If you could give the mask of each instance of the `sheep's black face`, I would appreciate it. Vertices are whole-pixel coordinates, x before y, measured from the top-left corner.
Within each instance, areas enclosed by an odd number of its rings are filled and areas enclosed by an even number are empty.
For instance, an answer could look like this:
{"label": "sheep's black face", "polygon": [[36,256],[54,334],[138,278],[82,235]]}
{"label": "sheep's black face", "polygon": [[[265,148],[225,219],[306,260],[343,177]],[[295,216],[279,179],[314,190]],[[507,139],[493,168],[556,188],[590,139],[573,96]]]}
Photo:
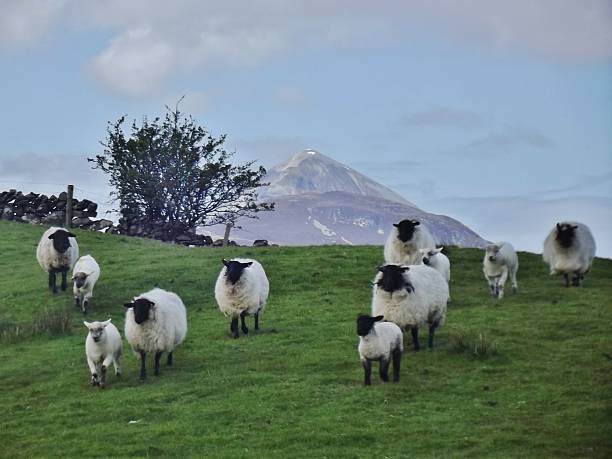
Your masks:
{"label": "sheep's black face", "polygon": [[414,234],[416,226],[420,225],[420,222],[416,220],[403,220],[397,224],[393,224],[398,230],[398,238],[403,242],[407,242],[411,240]]}
{"label": "sheep's black face", "polygon": [[87,278],[87,274],[83,273],[77,273],[72,277],[74,283],[77,288],[81,288],[85,285]]}
{"label": "sheep's black face", "polygon": [[144,298],[140,298],[131,303],[126,303],[124,306],[127,308],[133,308],[134,312],[134,319],[137,324],[141,324],[149,319],[149,314],[151,309],[154,305],[154,303]]}
{"label": "sheep's black face", "polygon": [[53,234],[49,235],[49,239],[53,240],[53,245],[55,250],[60,253],[64,253],[71,246],[70,242],[68,238],[71,237],[76,237],[75,235],[67,231],[63,230],[56,230]]}
{"label": "sheep's black face", "polygon": [[567,248],[571,247],[575,238],[577,226],[565,223],[560,224],[558,222],[556,226],[557,232],[556,239],[562,247]]}
{"label": "sheep's black face", "polygon": [[390,293],[404,289],[408,285],[404,277],[404,273],[408,271],[410,267],[404,266],[390,265],[386,265],[379,268],[379,271],[383,273],[381,278],[375,283],[382,289]]}
{"label": "sheep's black face", "polygon": [[374,325],[374,323],[383,319],[383,316],[371,317],[363,314],[359,314],[357,318],[357,334],[360,336],[365,336],[369,334]]}
{"label": "sheep's black face", "polygon": [[234,260],[228,261],[224,259],[222,261],[226,268],[225,277],[232,283],[230,284],[235,284],[240,278],[244,270],[252,265],[252,262],[248,262],[244,263],[240,262]]}

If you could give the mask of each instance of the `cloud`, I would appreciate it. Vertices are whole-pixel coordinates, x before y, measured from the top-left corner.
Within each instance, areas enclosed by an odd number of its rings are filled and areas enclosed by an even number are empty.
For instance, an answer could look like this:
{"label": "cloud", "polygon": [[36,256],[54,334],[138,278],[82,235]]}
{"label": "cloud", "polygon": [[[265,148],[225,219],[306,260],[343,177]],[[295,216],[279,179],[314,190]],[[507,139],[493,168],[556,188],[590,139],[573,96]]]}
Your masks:
{"label": "cloud", "polygon": [[446,41],[461,46],[471,46],[490,54],[521,54],[542,59],[575,62],[609,59],[612,55],[612,3],[608,0],[496,0],[439,0],[435,2],[416,0],[391,0],[380,3],[363,0],[298,0],[291,2],[264,0],[225,2],[197,0],[130,0],[87,1],[83,0],[6,0],[0,4],[0,43],[17,46],[40,40],[60,19],[62,28],[71,27],[78,30],[109,32],[113,38],[88,63],[90,74],[107,88],[124,95],[142,96],[159,91],[172,75],[196,71],[204,76],[218,68],[240,68],[263,64],[276,56],[323,47],[365,49],[420,37]]}
{"label": "cloud", "polygon": [[567,193],[575,193],[589,190],[592,194],[594,188],[599,187],[603,185],[607,187],[608,195],[612,189],[612,171],[609,171],[602,174],[592,175],[584,175],[581,180],[566,187],[542,190],[530,193],[535,196],[554,195],[563,195]]}
{"label": "cloud", "polygon": [[276,98],[282,105],[291,109],[301,111],[308,110],[312,107],[310,101],[301,89],[293,87],[282,87],[277,90],[276,94]]}
{"label": "cloud", "polygon": [[483,137],[470,142],[452,153],[458,153],[466,156],[475,158],[488,157],[497,157],[507,155],[521,149],[551,150],[556,146],[555,142],[537,129],[531,128],[517,127],[504,130],[500,132],[490,133]]}
{"label": "cloud", "polygon": [[5,48],[11,48],[28,46],[34,44],[44,36],[56,22],[59,18],[68,0],[3,0],[0,4],[0,47]]}
{"label": "cloud", "polygon": [[465,129],[481,127],[485,124],[482,115],[471,111],[447,108],[438,108],[404,115],[398,120],[397,125],[405,127],[447,127]]}

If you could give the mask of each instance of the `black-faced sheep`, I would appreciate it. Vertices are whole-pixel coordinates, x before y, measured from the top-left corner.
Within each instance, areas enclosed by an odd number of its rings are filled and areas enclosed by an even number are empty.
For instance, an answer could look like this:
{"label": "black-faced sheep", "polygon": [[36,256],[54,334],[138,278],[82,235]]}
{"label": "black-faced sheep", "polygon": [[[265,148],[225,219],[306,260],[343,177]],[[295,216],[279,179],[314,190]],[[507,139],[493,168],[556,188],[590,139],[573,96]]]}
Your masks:
{"label": "black-faced sheep", "polygon": [[390,361],[393,360],[393,382],[399,381],[400,373],[400,366],[403,349],[403,337],[401,329],[395,324],[391,322],[380,322],[384,316],[371,317],[366,315],[360,314],[357,318],[357,333],[359,337],[359,341],[358,350],[361,362],[364,369],[364,385],[371,385],[371,361],[379,361],[379,373],[382,381],[389,382],[388,371]]}
{"label": "black-faced sheep", "polygon": [[576,222],[562,222],[556,224],[544,241],[543,260],[549,264],[551,275],[563,274],[565,287],[569,286],[570,281],[569,277],[570,273],[572,277],[572,285],[576,286],[580,286],[580,281],[590,269],[595,256],[596,246],[593,236],[589,228],[584,224]]}
{"label": "black-faced sheep", "polygon": [[393,224],[393,228],[387,239],[384,248],[384,253],[385,263],[390,264],[412,265],[420,262],[420,249],[435,247],[435,242],[428,229],[417,220],[403,220],[396,224]]}
{"label": "black-faced sheep", "polygon": [[77,260],[79,255],[78,245],[74,234],[63,228],[55,227],[51,227],[43,233],[38,245],[36,254],[39,265],[48,273],[49,279],[49,288],[55,293],[57,293],[56,274],[60,272],[62,276],[61,287],[62,291],[67,289],[67,273],[73,266]]}

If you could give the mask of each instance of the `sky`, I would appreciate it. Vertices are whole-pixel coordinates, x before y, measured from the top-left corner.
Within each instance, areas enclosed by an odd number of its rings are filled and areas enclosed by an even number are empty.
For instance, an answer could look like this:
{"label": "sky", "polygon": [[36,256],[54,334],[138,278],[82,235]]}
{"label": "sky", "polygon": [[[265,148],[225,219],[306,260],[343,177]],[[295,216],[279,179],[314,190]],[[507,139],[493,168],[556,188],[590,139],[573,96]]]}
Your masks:
{"label": "sky", "polygon": [[348,165],[395,190],[426,211],[445,214],[462,221],[488,240],[510,240],[518,249],[540,252],[543,239],[558,220],[579,220],[591,226],[598,245],[598,255],[612,258],[612,2],[608,0],[446,0],[421,1],[301,0],[210,1],[188,0],[0,0],[0,166],[0,187],[57,194],[68,182],[76,186],[76,197],[108,202],[107,179],[84,160],[101,151],[107,123],[125,114],[129,120],[160,115],[185,95],[179,107],[216,135],[227,134],[226,145],[237,161],[255,160],[268,168],[309,147]]}

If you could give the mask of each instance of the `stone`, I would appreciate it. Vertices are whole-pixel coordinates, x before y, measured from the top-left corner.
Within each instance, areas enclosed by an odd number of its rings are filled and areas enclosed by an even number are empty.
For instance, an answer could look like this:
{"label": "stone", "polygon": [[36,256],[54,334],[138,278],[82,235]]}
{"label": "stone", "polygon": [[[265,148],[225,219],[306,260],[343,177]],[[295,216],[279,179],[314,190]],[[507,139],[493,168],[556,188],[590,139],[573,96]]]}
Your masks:
{"label": "stone", "polygon": [[266,240],[260,239],[253,241],[253,247],[265,247],[269,246],[269,242]]}

